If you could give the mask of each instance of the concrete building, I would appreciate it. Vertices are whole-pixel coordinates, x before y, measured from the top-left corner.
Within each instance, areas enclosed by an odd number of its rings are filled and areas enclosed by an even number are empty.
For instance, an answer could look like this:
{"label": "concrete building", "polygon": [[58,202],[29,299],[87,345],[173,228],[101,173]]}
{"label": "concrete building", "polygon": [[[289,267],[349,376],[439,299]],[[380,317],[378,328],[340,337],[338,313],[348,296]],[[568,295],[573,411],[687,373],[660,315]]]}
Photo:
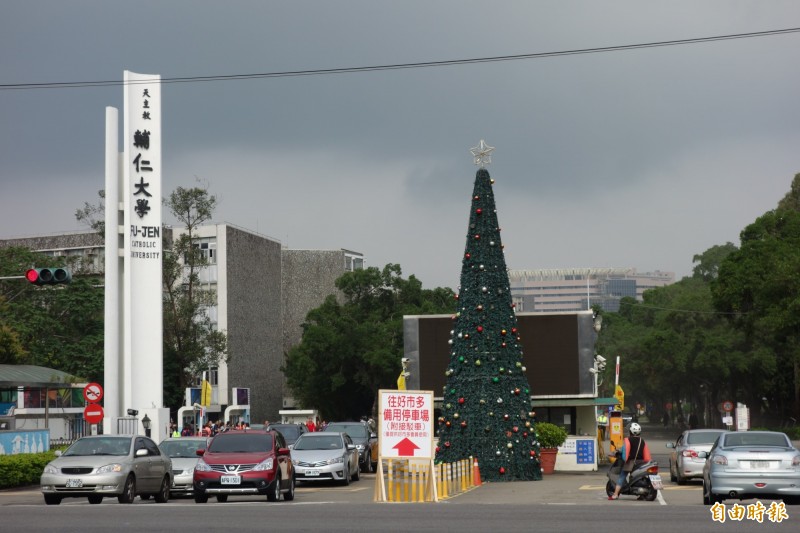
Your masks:
{"label": "concrete building", "polygon": [[619,311],[619,302],[624,297],[633,297],[642,302],[643,291],[675,283],[675,273],[658,271],[639,274],[634,268],[578,268],[573,269],[520,270],[509,270],[509,277],[512,299],[518,312],[574,312],[588,309],[593,305],[600,305],[605,311],[614,312]]}
{"label": "concrete building", "polygon": [[[230,362],[207,370],[212,387],[212,405],[207,409],[213,418],[222,418],[226,407],[237,403],[237,398],[232,397],[232,389],[250,389],[249,413],[240,413],[248,422],[259,423],[267,419],[276,420],[280,409],[295,406],[287,389],[281,368],[286,352],[301,340],[303,323],[308,312],[321,304],[328,295],[337,294],[334,282],[343,273],[365,267],[363,254],[348,250],[285,250],[280,241],[227,223],[205,225],[197,229],[195,243],[208,260],[209,265],[198,272],[202,287],[216,292],[216,303],[205,309],[217,330],[227,332]],[[103,274],[104,246],[101,237],[92,232],[2,240],[0,247],[22,246],[54,256],[79,256],[86,273]],[[174,228],[173,239],[184,230]]]}

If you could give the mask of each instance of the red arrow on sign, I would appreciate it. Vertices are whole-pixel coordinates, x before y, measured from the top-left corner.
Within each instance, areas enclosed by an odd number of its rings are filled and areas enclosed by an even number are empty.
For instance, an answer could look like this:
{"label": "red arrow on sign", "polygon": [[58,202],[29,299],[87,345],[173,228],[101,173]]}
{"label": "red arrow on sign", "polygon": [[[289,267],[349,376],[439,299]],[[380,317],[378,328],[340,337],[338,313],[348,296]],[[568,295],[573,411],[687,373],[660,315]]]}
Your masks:
{"label": "red arrow on sign", "polygon": [[407,438],[405,438],[392,447],[398,450],[398,456],[415,456],[415,450],[420,448],[414,442]]}

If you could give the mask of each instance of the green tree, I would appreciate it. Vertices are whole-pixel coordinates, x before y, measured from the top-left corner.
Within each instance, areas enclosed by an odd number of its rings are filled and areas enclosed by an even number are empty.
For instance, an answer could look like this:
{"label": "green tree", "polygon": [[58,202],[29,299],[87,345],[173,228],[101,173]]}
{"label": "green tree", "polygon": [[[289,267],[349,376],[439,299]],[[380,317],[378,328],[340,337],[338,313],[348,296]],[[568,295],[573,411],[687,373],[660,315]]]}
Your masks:
{"label": "green tree", "polygon": [[302,341],[289,351],[282,369],[295,398],[304,406],[318,408],[325,419],[353,419],[372,412],[379,388],[394,388],[403,352],[402,315],[448,312],[452,310],[453,292],[449,289],[424,290],[420,281],[414,276],[404,279],[399,265],[389,263],[382,270],[372,267],[345,273],[335,283],[341,294],[341,301],[332,295],[327,297],[323,304],[309,312],[304,323]]}
{"label": "green tree", "polygon": [[209,259],[198,244],[197,229],[211,218],[216,205],[216,198],[203,187],[187,188],[177,187],[165,202],[167,208],[183,227],[176,231],[173,239],[165,232],[163,267],[164,304],[163,315],[165,404],[176,408],[183,405],[184,391],[202,371],[217,367],[222,362],[228,360],[226,333],[215,330],[206,309],[216,303],[216,293],[200,284],[200,272],[209,265]]}
{"label": "green tree", "polygon": [[530,402],[530,386],[522,362],[522,348],[517,332],[517,320],[513,309],[505,260],[503,254],[492,184],[488,171],[482,168],[476,173],[460,281],[460,286],[451,342],[450,362],[446,371],[447,379],[443,397],[442,415],[439,419],[439,441],[435,460],[442,462],[453,462],[473,456],[477,458],[482,480],[541,480],[540,450],[535,429],[535,421]]}
{"label": "green tree", "polygon": [[759,404],[762,397],[767,398],[772,412],[779,420],[793,412],[794,418],[800,415],[800,301],[800,212],[792,209],[778,209],[764,214],[741,232],[741,249],[729,255],[720,267],[718,279],[712,283],[713,302],[719,310],[731,313],[733,323],[745,332],[753,354],[761,354],[762,367],[752,376],[760,382],[759,389],[753,390],[751,401]]}
{"label": "green tree", "polygon": [[734,244],[729,242],[724,245],[717,245],[710,248],[703,253],[699,254],[693,256],[693,263],[697,263],[693,269],[693,277],[699,278],[708,282],[717,278],[720,266],[726,257],[738,249]]}

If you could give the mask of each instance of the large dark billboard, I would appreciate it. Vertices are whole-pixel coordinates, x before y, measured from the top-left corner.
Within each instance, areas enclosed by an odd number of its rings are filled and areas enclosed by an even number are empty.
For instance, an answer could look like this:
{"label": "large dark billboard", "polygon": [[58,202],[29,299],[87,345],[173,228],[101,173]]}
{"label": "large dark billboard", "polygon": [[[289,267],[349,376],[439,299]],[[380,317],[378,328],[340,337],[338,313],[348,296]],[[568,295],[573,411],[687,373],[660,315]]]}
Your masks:
{"label": "large dark billboard", "polygon": [[[591,310],[577,313],[518,313],[517,318],[523,351],[523,361],[533,397],[563,397],[592,396],[594,392],[594,380],[589,370],[593,365],[595,335]],[[404,316],[405,357],[411,360],[411,376],[408,382],[408,389],[432,390],[437,397],[441,396],[446,382],[445,372],[450,360],[450,341],[453,321],[450,315]]]}

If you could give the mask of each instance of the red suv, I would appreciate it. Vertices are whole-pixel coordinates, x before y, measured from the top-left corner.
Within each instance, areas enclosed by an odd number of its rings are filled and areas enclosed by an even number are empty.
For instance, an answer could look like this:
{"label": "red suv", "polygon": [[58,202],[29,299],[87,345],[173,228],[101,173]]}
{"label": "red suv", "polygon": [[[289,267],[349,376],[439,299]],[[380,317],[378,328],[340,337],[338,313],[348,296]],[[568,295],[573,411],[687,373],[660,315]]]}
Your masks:
{"label": "red suv", "polygon": [[220,433],[212,439],[207,449],[196,450],[201,457],[194,469],[193,479],[194,497],[196,503],[206,503],[210,495],[215,495],[219,502],[226,502],[229,495],[239,495],[266,494],[268,501],[278,501],[282,493],[285,501],[294,500],[295,484],[294,470],[290,457],[290,452],[281,434],[276,431],[245,430]]}

